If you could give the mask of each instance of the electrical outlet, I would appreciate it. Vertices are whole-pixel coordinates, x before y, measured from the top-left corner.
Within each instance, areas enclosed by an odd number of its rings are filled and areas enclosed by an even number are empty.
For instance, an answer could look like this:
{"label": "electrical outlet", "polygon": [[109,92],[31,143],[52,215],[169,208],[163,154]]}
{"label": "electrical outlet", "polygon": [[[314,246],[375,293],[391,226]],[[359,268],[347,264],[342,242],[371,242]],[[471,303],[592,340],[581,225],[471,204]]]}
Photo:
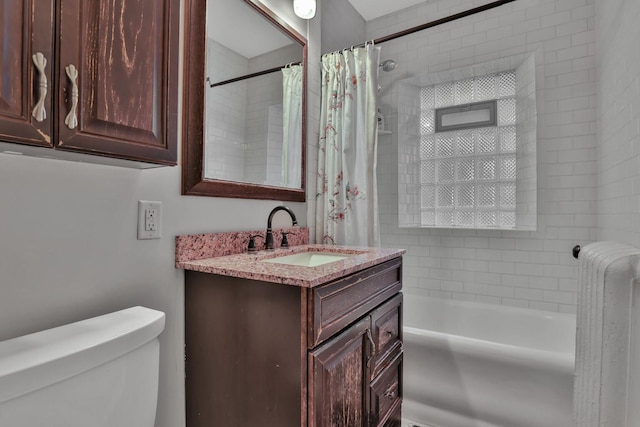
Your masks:
{"label": "electrical outlet", "polygon": [[145,222],[144,227],[145,231],[150,232],[156,231],[157,229],[156,218],[157,220],[157,212],[155,208],[148,208],[144,210],[145,214]]}
{"label": "electrical outlet", "polygon": [[153,239],[157,239],[161,238],[162,202],[148,201],[138,201],[138,240]]}

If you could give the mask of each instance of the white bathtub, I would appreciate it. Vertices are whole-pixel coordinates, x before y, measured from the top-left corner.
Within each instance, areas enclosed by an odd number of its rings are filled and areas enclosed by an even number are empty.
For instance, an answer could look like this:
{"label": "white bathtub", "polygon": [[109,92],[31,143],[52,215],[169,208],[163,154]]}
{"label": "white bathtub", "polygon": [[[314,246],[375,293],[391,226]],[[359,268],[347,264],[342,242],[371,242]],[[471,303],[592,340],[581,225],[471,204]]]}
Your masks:
{"label": "white bathtub", "polygon": [[572,425],[572,407],[575,352],[575,315],[548,312],[472,302],[410,296],[404,295],[404,393],[403,418],[430,427],[568,427]]}

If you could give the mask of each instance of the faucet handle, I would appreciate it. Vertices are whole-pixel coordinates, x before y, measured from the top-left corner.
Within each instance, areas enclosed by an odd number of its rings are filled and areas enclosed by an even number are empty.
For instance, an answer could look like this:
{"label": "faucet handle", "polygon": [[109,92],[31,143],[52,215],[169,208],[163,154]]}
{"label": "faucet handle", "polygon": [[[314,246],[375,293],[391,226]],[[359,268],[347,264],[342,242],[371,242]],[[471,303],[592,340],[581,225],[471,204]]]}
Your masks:
{"label": "faucet handle", "polygon": [[253,253],[251,252],[256,252],[259,250],[256,246],[255,242],[255,238],[260,237],[258,238],[263,238],[263,236],[258,234],[259,235],[251,235],[249,239],[248,246],[248,252]]}
{"label": "faucet handle", "polygon": [[293,234],[295,235],[297,233],[289,232],[283,232],[281,233],[282,235],[281,248],[288,248],[289,246],[288,240],[287,239],[287,235],[289,234]]}

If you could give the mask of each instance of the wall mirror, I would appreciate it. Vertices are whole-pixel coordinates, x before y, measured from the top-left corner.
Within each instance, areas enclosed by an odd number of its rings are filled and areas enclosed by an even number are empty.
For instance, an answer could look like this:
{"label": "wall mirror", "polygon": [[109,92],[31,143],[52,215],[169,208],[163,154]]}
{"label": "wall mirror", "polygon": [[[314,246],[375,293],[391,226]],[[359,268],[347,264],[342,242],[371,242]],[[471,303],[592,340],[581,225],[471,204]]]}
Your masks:
{"label": "wall mirror", "polygon": [[185,55],[183,106],[182,194],[191,195],[299,201],[305,201],[306,89],[307,42],[305,38],[258,0],[191,0],[186,3]]}

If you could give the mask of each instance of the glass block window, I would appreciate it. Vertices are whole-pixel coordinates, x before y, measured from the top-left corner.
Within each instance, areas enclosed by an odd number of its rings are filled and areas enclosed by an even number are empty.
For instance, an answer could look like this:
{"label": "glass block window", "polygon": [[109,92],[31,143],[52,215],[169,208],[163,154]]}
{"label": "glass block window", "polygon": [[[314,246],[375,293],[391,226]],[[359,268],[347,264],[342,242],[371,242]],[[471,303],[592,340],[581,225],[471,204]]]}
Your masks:
{"label": "glass block window", "polygon": [[[432,227],[512,229],[516,227],[516,79],[514,70],[500,73],[422,87],[420,97],[420,155],[421,167],[420,216],[421,226]],[[497,125],[477,127],[452,131],[436,132],[436,110],[445,107],[451,107],[494,100],[496,104]]]}

